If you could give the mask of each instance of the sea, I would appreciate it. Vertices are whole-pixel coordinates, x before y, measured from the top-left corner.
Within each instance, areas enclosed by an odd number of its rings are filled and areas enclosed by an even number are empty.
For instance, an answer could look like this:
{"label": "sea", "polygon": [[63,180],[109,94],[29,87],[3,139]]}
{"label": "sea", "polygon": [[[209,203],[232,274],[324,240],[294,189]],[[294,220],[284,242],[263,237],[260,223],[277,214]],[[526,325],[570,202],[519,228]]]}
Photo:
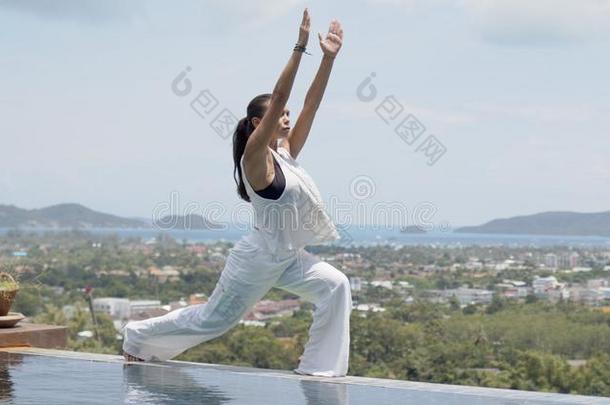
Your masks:
{"label": "sea", "polygon": [[[457,233],[449,230],[444,232],[412,233],[406,233],[394,228],[369,226],[355,226],[340,229],[341,239],[332,244],[348,247],[389,245],[394,247],[407,246],[428,246],[449,247],[482,246],[533,247],[569,246],[574,247],[605,247],[610,248],[610,237],[587,236],[531,235],[508,234]],[[79,229],[79,231],[101,236],[114,236],[120,239],[131,239],[136,238],[145,242],[154,240],[161,235],[168,236],[180,242],[189,244],[202,243],[213,243],[221,241],[235,242],[248,233],[248,229],[228,227],[225,229],[177,230],[146,229],[106,228],[93,228]],[[21,232],[40,234],[71,231],[69,229],[44,228],[20,228]],[[11,228],[0,228],[0,235],[5,235]]]}

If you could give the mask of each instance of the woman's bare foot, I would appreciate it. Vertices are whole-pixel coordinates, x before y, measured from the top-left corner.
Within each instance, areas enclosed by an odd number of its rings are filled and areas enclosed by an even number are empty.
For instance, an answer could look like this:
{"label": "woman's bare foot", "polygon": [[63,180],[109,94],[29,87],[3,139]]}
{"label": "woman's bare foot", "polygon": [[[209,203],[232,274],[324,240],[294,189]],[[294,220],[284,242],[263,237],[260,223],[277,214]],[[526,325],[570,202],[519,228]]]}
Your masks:
{"label": "woman's bare foot", "polygon": [[133,362],[138,361],[143,362],[146,361],[142,359],[131,355],[125,352],[123,352],[124,357],[126,361]]}

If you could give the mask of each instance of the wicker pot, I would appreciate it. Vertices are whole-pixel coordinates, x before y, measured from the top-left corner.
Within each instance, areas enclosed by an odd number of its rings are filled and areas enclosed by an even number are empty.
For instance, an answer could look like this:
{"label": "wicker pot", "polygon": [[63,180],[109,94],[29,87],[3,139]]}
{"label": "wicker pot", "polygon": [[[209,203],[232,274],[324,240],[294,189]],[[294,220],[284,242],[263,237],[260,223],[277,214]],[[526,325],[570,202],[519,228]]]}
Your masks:
{"label": "wicker pot", "polygon": [[14,284],[14,288],[0,288],[0,316],[6,316],[9,312],[15,297],[19,289],[18,285],[14,279],[10,274],[4,272],[0,272],[0,283],[7,281],[12,284]]}

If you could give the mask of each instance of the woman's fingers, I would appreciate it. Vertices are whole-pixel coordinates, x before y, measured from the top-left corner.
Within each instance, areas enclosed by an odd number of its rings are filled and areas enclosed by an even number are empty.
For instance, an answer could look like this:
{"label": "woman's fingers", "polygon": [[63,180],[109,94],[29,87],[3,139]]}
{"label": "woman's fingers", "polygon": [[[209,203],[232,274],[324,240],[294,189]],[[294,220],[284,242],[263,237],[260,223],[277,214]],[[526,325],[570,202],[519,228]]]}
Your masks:
{"label": "woman's fingers", "polygon": [[306,7],[303,13],[302,23],[302,25],[308,27],[309,29],[310,22],[310,18],[309,13],[307,8]]}
{"label": "woman's fingers", "polygon": [[304,8],[306,9],[303,12],[303,16],[299,29],[299,35],[298,42],[302,44],[304,46],[307,44],[309,35],[310,25],[310,20],[308,8]]}
{"label": "woman's fingers", "polygon": [[336,37],[341,38],[343,34],[343,31],[341,25],[339,21],[335,19],[333,19],[330,24],[327,36],[331,36],[331,35]]}
{"label": "woman's fingers", "polygon": [[337,20],[332,20],[329,27],[329,33],[332,33],[337,35],[341,38],[343,35],[343,31],[340,22]]}
{"label": "woman's fingers", "polygon": [[332,33],[328,33],[326,37],[334,42],[341,43],[342,41],[341,37],[339,35]]}
{"label": "woman's fingers", "polygon": [[324,38],[318,31],[318,38],[321,46],[326,54],[336,55],[336,54],[341,47],[342,46],[343,30],[339,21],[334,19],[330,22],[328,31]]}

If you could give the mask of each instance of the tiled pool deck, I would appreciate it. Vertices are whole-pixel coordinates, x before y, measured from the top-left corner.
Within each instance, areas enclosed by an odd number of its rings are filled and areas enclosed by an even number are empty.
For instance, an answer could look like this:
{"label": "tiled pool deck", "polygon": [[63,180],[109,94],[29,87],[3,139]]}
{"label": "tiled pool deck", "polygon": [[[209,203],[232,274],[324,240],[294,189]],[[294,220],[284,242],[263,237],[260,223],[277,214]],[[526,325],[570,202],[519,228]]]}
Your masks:
{"label": "tiled pool deck", "polygon": [[0,404],[50,404],[73,403],[85,404],[110,403],[188,404],[193,403],[216,404],[283,404],[290,405],[423,404],[610,404],[609,398],[485,388],[360,377],[327,378],[297,375],[289,371],[261,369],[177,361],[125,364],[122,356],[25,347],[0,348]]}

